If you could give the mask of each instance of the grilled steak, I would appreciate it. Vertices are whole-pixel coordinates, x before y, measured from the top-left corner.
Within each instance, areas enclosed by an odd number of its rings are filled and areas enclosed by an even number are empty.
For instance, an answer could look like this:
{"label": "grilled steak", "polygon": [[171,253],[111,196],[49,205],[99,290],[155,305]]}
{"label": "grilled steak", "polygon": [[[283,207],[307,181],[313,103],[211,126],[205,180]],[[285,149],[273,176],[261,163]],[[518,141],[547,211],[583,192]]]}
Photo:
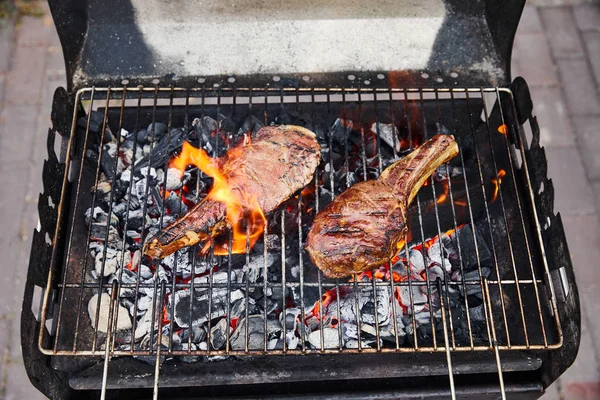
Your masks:
{"label": "grilled steak", "polygon": [[313,262],[327,277],[344,277],[386,264],[397,251],[397,243],[404,238],[406,231],[406,214],[410,204],[420,188],[435,169],[458,154],[458,147],[453,136],[436,135],[405,157],[388,167],[377,180],[360,182],[345,191],[318,213],[308,234],[306,247]]}
{"label": "grilled steak", "polygon": [[[307,129],[298,126],[283,125],[260,128],[251,144],[234,148],[228,151],[225,159],[221,160],[219,169],[233,192],[237,192],[242,201],[257,200],[259,206],[264,213],[271,211],[309,183],[320,160],[320,147],[314,133]],[[146,245],[145,254],[153,258],[163,258],[179,249],[213,237],[223,232],[230,227],[226,214],[226,206],[221,202],[211,199],[210,194],[181,218],[163,230]],[[250,208],[245,204],[240,204],[241,207]]]}

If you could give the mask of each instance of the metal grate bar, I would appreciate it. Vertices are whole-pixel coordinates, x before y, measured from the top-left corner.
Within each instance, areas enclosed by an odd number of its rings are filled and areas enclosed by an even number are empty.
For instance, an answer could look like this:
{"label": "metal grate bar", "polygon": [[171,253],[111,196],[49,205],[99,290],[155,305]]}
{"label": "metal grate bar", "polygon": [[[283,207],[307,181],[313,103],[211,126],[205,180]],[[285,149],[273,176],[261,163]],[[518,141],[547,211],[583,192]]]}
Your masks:
{"label": "metal grate bar", "polygon": [[[490,351],[558,348],[563,341],[554,293],[550,286],[550,311],[542,301],[537,273],[549,274],[530,186],[520,183],[529,179],[518,125],[504,110],[515,105],[509,90],[497,88],[434,89],[350,88],[333,89],[233,88],[92,88],[79,91],[70,142],[81,135],[81,145],[68,153],[68,161],[76,161],[77,175],[73,183],[63,182],[75,187],[64,262],[51,267],[44,297],[41,324],[51,318],[49,289],[58,289],[56,330],[50,334],[43,329],[38,340],[44,353],[57,355],[154,356],[158,362],[162,356],[218,356],[236,354],[314,354],[433,351],[446,353],[452,379],[450,351]],[[103,246],[98,280],[90,275],[99,265],[88,255],[92,240],[91,230],[82,229],[82,209],[94,209],[100,200],[95,189],[88,195],[83,191],[89,181],[96,188],[101,180],[103,145],[98,146],[98,160],[90,166],[84,159],[96,141],[104,143],[108,125],[118,119],[116,150],[120,155],[124,129],[131,128],[134,136],[148,123],[148,157],[152,165],[158,122],[167,122],[167,138],[171,138],[172,130],[182,125],[185,133],[202,128],[189,123],[193,117],[216,117],[214,149],[229,149],[233,144],[219,142],[228,132],[221,124],[240,122],[240,115],[250,118],[261,114],[266,125],[280,118],[303,121],[323,140],[323,160],[309,186],[314,188],[314,200],[301,192],[277,213],[279,232],[271,232],[267,222],[262,235],[262,270],[257,281],[250,281],[250,268],[256,255],[251,246],[248,226],[242,271],[238,271],[232,250],[233,234],[229,233],[228,255],[221,257],[199,253],[200,245],[186,250],[191,260],[189,283],[175,278],[184,268],[176,256],[167,276],[162,265],[154,264],[151,284],[143,279],[141,265],[130,265],[135,271],[135,283],[125,281],[126,234],[121,239],[120,270],[110,282],[105,279],[107,246]],[[396,280],[394,263],[390,262],[382,279],[376,269],[347,281],[326,279],[303,254],[305,234],[311,220],[325,203],[358,180],[366,180],[382,172],[387,161],[384,150],[395,160],[435,133],[444,133],[445,124],[451,125],[461,151],[457,160],[438,169],[446,178],[445,186],[432,177],[415,198],[413,240],[408,235],[400,252],[406,255],[406,279]],[[214,348],[211,321],[218,292],[226,291],[224,348]],[[197,292],[206,294],[208,304],[204,339],[195,343],[192,333]],[[126,347],[119,339],[117,328],[123,293],[132,293],[130,338]],[[149,219],[158,218],[160,227],[165,224],[165,197],[159,203],[160,215],[150,214],[150,203],[141,201],[142,228],[139,247],[143,249]],[[177,324],[176,292],[189,290],[188,329]],[[251,339],[251,308],[261,305],[263,331],[259,350]],[[472,243],[477,277],[466,277],[465,240]],[[442,276],[432,275],[427,254],[430,247],[442,254],[440,265]],[[147,347],[141,346],[135,334],[143,316],[150,319]],[[134,189],[134,174],[139,142],[133,139],[133,154],[126,194],[130,200]],[[450,266],[442,240],[445,235],[452,235],[457,249],[455,264]],[[90,323],[83,306],[90,293],[99,294],[95,307],[95,320]],[[334,156],[333,124],[337,117],[342,131],[341,153]],[[107,333],[100,330],[103,292],[109,294]],[[104,244],[109,240],[115,190],[110,191]],[[232,316],[232,293],[243,291],[241,315]],[[474,321],[469,292],[481,297],[480,320]],[[279,319],[281,333],[276,346],[269,336],[270,321]],[[101,131],[96,138],[91,129],[93,112],[102,112]],[[197,202],[206,194],[199,181],[206,176],[195,168]],[[217,282],[214,265],[222,259],[228,279]],[[201,263],[209,263],[205,282],[197,281],[196,268]],[[127,232],[132,204],[128,200],[120,229]],[[138,298],[142,292],[152,296],[150,308],[141,310]],[[282,291],[273,312],[266,293]],[[462,304],[466,322],[456,326],[457,304]],[[424,271],[418,272],[410,257],[413,252],[422,259]],[[234,335],[245,330],[242,348],[232,346]],[[280,252],[268,245],[273,233],[279,233]],[[311,311],[319,326],[307,331],[306,319]],[[154,189],[147,178],[141,190],[147,200]],[[355,348],[345,346],[350,330],[356,329]],[[524,168],[518,167],[511,146],[519,147]],[[277,275],[268,273],[273,254],[277,254]],[[287,334],[299,335],[297,348],[288,346]],[[288,327],[289,313],[300,312],[291,332]],[[165,158],[162,188],[166,188],[169,157]],[[502,182],[497,173],[505,167],[510,182]],[[76,130],[78,119],[86,117],[85,132]],[[498,121],[512,136],[494,132]],[[392,311],[383,322],[378,311],[388,307]],[[256,302],[250,294],[261,289],[264,297]],[[517,294],[509,306],[504,300],[509,292]],[[184,192],[178,191],[180,208],[184,205]],[[457,233],[463,225],[469,227],[465,236]],[[187,335],[183,349],[179,332]],[[84,255],[76,243],[86,243]],[[499,254],[500,246],[507,246],[508,252]],[[492,220],[506,228],[497,230]],[[353,321],[342,316],[351,311]],[[385,292],[391,303],[382,303]],[[538,317],[526,318],[533,310]],[[286,269],[298,268],[289,276]],[[482,109],[481,124],[476,118]],[[364,311],[367,304],[375,311]],[[459,278],[449,277],[454,270]],[[120,160],[114,159],[115,171]],[[296,246],[299,253],[289,253]],[[338,336],[335,345],[331,334]]]}

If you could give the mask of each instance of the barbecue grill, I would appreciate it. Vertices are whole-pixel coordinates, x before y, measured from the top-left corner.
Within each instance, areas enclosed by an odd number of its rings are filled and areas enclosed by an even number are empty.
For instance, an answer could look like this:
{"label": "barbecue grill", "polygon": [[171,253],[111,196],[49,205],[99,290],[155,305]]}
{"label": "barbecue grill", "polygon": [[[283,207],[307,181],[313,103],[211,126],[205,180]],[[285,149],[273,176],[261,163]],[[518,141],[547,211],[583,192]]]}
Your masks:
{"label": "barbecue grill", "polygon": [[[526,81],[510,77],[510,50],[524,1],[445,1],[326,4],[283,2],[277,5],[241,1],[225,6],[217,2],[164,4],[155,1],[105,2],[49,1],[65,56],[69,85],[55,91],[44,173],[44,191],[39,198],[39,225],[34,234],[21,323],[23,355],[27,372],[34,386],[51,398],[154,396],[169,398],[202,396],[400,398],[537,398],[574,361],[580,342],[580,310],[574,275],[560,216],[553,211],[554,193]],[[196,245],[160,262],[144,259],[140,251],[151,236],[207,194],[211,180],[199,169],[188,169],[180,181],[169,175],[169,163],[186,140],[218,157],[269,124],[297,124],[315,131],[322,149],[322,161],[311,184],[267,216],[264,230],[254,245],[248,237],[242,254],[232,252],[233,232],[217,247]],[[409,233],[388,266],[345,279],[328,279],[313,265],[303,247],[313,216],[346,188],[359,181],[376,178],[383,169],[438,132],[455,135],[461,154],[435,172],[409,209]]]}

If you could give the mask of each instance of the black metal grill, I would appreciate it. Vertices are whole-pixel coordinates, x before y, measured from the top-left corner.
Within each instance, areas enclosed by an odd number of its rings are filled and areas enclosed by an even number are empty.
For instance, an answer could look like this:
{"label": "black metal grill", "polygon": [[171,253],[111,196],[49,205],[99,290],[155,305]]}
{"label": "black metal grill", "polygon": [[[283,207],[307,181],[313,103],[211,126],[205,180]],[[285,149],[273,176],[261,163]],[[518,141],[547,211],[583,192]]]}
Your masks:
{"label": "black metal grill", "polygon": [[[106,369],[111,356],[188,356],[408,352],[423,351],[446,352],[449,360],[452,352],[494,350],[499,363],[499,350],[538,350],[559,348],[562,344],[562,335],[553,286],[548,284],[550,274],[527,166],[525,136],[517,120],[512,93],[505,88],[447,89],[286,89],[276,88],[254,89],[226,87],[196,89],[123,87],[82,89],[77,94],[75,115],[66,154],[69,167],[58,204],[59,216],[56,238],[63,221],[68,221],[64,265],[60,260],[55,240],[53,250],[56,262],[50,269],[44,294],[40,322],[44,327],[51,318],[56,329],[40,331],[38,343],[44,354],[66,356],[105,356]],[[479,276],[471,279],[431,279],[425,267],[425,279],[400,281],[375,279],[346,281],[325,279],[301,250],[289,255],[285,243],[293,236],[299,250],[311,218],[304,218],[302,193],[288,205],[297,208],[291,211],[282,210],[275,218],[281,219],[279,238],[283,250],[276,253],[281,274],[275,279],[267,277],[268,246],[263,246],[265,264],[261,282],[232,282],[233,261],[231,253],[222,264],[228,272],[226,283],[213,282],[213,268],[206,283],[166,281],[144,284],[138,268],[136,283],[107,282],[90,277],[93,261],[89,255],[90,233],[85,225],[83,212],[96,205],[96,193],[88,190],[98,185],[102,153],[94,165],[82,158],[93,144],[103,139],[90,130],[92,110],[103,113],[103,123],[119,135],[121,128],[136,131],[147,124],[163,120],[169,127],[182,126],[185,132],[192,129],[192,119],[206,115],[227,115],[234,120],[236,116],[250,114],[269,124],[291,114],[295,120],[305,121],[307,127],[322,135],[320,139],[332,149],[331,125],[336,118],[354,119],[360,133],[360,145],[353,146],[346,142],[343,166],[350,166],[353,157],[363,160],[362,179],[368,179],[367,158],[375,160],[377,173],[382,171],[381,136],[375,131],[375,153],[367,153],[367,122],[403,124],[398,139],[408,141],[410,146],[433,135],[432,126],[448,128],[457,138],[461,151],[459,165],[463,170],[466,190],[461,191],[449,181],[447,201],[440,202],[440,186],[433,181],[421,190],[412,210],[412,239],[405,242],[405,253],[415,244],[425,247],[427,240],[466,224],[473,227],[483,221],[493,260],[491,276],[483,277],[477,235],[472,235]],[[357,348],[346,348],[341,345],[343,321],[337,324],[340,345],[326,349],[322,323],[320,327],[320,346],[314,348],[304,339],[296,350],[287,348],[285,340],[280,348],[268,349],[266,298],[264,316],[263,347],[250,349],[247,334],[243,349],[231,349],[229,340],[233,330],[228,301],[225,349],[212,349],[209,329],[205,349],[191,350],[191,334],[187,351],[173,348],[175,302],[165,300],[166,292],[206,290],[211,300],[213,291],[225,289],[229,299],[233,290],[241,289],[245,293],[247,333],[250,288],[299,290],[301,302],[295,305],[305,316],[311,304],[305,304],[304,291],[317,289],[320,321],[326,292],[334,291],[338,299],[343,292],[353,293],[357,324],[361,326],[360,298],[367,287],[377,308],[377,288],[385,288],[393,293],[406,287],[410,295],[409,315],[416,315],[412,288],[425,287],[432,331],[430,337],[419,338],[415,318],[412,341],[399,336],[394,310],[394,341],[381,343],[378,315],[375,311],[375,346],[364,348],[359,337]],[[137,304],[133,313],[129,350],[121,346],[120,335],[113,326],[118,320],[118,294],[125,290],[135,290],[135,299],[143,289],[153,291],[152,326],[157,322],[161,328],[150,331],[150,345],[145,348],[135,347]],[[472,322],[465,295],[466,327],[460,335],[455,329],[449,291],[465,289],[477,285],[481,291],[484,321]],[[85,305],[90,296],[111,291],[108,335],[91,328]],[[330,196],[345,188],[336,188],[333,176],[338,172],[331,168],[325,174],[318,170],[314,182],[316,194],[328,185]],[[299,267],[299,277],[286,276],[286,265],[295,258]],[[289,214],[297,216],[294,235],[286,234],[286,219]],[[77,122],[83,115],[88,119],[85,129],[78,128]],[[320,195],[315,195],[312,216],[318,211]],[[163,325],[170,325],[168,341],[162,337]],[[331,154],[324,153],[324,164],[332,166]],[[284,297],[279,307],[284,316],[288,305]],[[300,337],[305,338],[305,324],[298,324]],[[244,265],[250,264],[251,250],[247,248]],[[71,203],[70,214],[62,213],[67,203]],[[346,174],[345,186],[351,185],[350,174]],[[399,307],[392,295],[391,307]],[[172,317],[163,322],[165,311]],[[67,189],[71,184],[74,189],[70,195]],[[191,300],[189,321],[193,313]],[[144,220],[148,210],[143,206]],[[437,298],[440,305],[431,304]],[[457,235],[460,256],[460,239]]]}

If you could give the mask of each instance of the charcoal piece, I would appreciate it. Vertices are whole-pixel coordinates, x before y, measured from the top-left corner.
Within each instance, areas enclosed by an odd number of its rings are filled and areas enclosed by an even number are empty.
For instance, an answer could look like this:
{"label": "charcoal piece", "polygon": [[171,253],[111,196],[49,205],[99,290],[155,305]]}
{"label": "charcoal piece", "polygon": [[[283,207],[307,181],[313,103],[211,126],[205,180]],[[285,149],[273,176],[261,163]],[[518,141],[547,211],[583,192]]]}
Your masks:
{"label": "charcoal piece", "polygon": [[[462,260],[464,268],[467,269],[478,266],[475,245],[473,238],[473,231],[470,224],[465,224],[457,230],[453,240],[456,242],[456,236],[460,242],[460,247]],[[477,243],[477,248],[479,251],[479,260],[481,264],[492,262],[492,254],[486,242],[477,228],[475,231],[475,236]]]}
{"label": "charcoal piece", "polygon": [[144,225],[143,211],[140,209],[137,210],[129,211],[129,215],[127,219],[127,228],[133,230],[137,231],[141,230]]}
{"label": "charcoal piece", "polygon": [[[92,111],[89,117],[89,130],[96,133],[100,132],[102,127],[104,123],[104,113],[96,111]],[[85,129],[87,128],[88,120],[88,116],[83,116],[77,119],[77,124],[78,126]],[[107,123],[105,133],[104,141],[114,141],[115,139]]]}
{"label": "charcoal piece", "polygon": [[[175,304],[174,320],[179,327],[186,328],[190,326],[197,326],[215,318],[226,316],[226,296],[220,296],[221,292],[213,289],[212,298],[211,311],[209,317],[208,300],[208,296],[205,290],[200,290],[194,289],[195,294],[191,300],[190,290],[182,290],[175,292],[174,298]],[[192,307],[190,312],[190,301]]]}
{"label": "charcoal piece", "polygon": [[349,134],[352,129],[353,125],[352,121],[337,118],[334,123],[332,127],[330,128],[329,135],[331,139],[344,146],[346,145]]}
{"label": "charcoal piece", "polygon": [[142,167],[150,166],[155,168],[164,167],[165,163],[170,159],[175,151],[179,149],[187,138],[188,134],[181,129],[172,129],[170,134],[165,135],[155,144],[150,153],[145,156],[135,163],[134,172],[139,171]]}
{"label": "charcoal piece", "polygon": [[281,326],[278,320],[268,319],[267,322],[267,330],[266,335],[264,328],[264,317],[261,315],[248,316],[248,320],[241,318],[238,322],[236,329],[230,337],[230,343],[233,350],[245,350],[246,339],[248,339],[248,350],[259,350],[264,348],[265,335],[267,339],[268,341],[281,330]]}
{"label": "charcoal piece", "polygon": [[[156,141],[161,139],[166,133],[168,128],[166,124],[160,122],[156,122],[153,124],[151,123],[146,129],[140,130],[137,134],[137,141],[142,144],[146,144],[152,142],[152,140]],[[154,126],[154,131],[152,130]]]}
{"label": "charcoal piece", "polygon": [[218,122],[209,116],[205,116],[201,118],[195,118],[192,123],[194,130],[195,135],[200,143],[208,143],[213,135],[217,130],[218,126]]}
{"label": "charcoal piece", "polygon": [[248,115],[243,122],[238,131],[239,136],[250,133],[253,137],[257,133],[260,128],[264,126],[263,122],[253,115]]}
{"label": "charcoal piece", "polygon": [[103,151],[102,153],[101,162],[101,166],[102,170],[109,180],[112,180],[115,176],[115,159],[114,157],[110,155],[108,151]]}
{"label": "charcoal piece", "polygon": [[212,348],[216,350],[221,349],[225,345],[227,336],[227,318],[222,318],[216,325],[211,328],[210,340]]}
{"label": "charcoal piece", "polygon": [[[107,333],[108,331],[108,323],[111,306],[111,297],[106,293],[102,293],[99,301],[99,295],[95,294],[88,302],[88,312],[92,327],[100,332]],[[127,329],[130,329],[132,325],[129,313],[123,306],[118,305],[118,316],[116,326],[110,327],[115,331]],[[97,325],[96,324],[96,318],[98,318]],[[100,303],[98,308],[98,302]],[[115,307],[115,312],[117,311]]]}
{"label": "charcoal piece", "polygon": [[400,135],[398,130],[394,124],[388,124],[377,122],[372,124],[371,131],[379,135],[381,142],[387,145],[398,153],[401,149],[400,142]]}
{"label": "charcoal piece", "polygon": [[180,198],[176,192],[170,192],[169,196],[164,200],[164,204],[166,209],[168,209],[171,214],[178,215],[182,215],[187,213],[188,209],[187,205]]}
{"label": "charcoal piece", "polygon": [[338,348],[340,344],[339,339],[339,334],[337,329],[329,328],[323,328],[322,331],[320,329],[312,332],[308,335],[308,340],[313,349],[321,349],[321,332],[322,332],[323,344],[323,349],[333,349]]}

